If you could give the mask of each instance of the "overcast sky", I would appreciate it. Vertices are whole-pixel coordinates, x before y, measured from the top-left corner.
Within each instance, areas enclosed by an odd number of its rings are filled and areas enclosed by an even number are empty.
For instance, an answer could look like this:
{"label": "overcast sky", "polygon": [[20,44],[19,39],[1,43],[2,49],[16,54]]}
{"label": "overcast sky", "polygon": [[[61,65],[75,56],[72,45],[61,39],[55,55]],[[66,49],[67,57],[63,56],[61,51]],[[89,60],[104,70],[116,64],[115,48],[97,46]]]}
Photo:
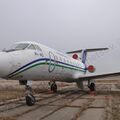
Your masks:
{"label": "overcast sky", "polygon": [[22,41],[27,40],[39,42],[46,45],[59,50],[64,51],[83,48],[89,48],[107,46],[114,42],[116,40],[120,40],[120,0],[0,0],[0,49],[6,48],[12,44],[17,41]]}
{"label": "overcast sky", "polygon": [[[118,65],[120,60],[120,22],[120,0],[0,0],[0,49],[6,48],[12,44],[17,41],[34,41],[39,42],[48,46],[65,52],[66,51],[77,49],[86,48],[107,47],[111,47],[112,53],[108,53],[108,55],[104,58],[105,62],[97,65],[99,68],[102,64],[106,65],[106,70],[115,68],[116,70],[120,69]],[[98,59],[97,63],[102,61],[104,55],[101,55],[101,59],[96,55]],[[113,64],[113,60],[115,64]]]}

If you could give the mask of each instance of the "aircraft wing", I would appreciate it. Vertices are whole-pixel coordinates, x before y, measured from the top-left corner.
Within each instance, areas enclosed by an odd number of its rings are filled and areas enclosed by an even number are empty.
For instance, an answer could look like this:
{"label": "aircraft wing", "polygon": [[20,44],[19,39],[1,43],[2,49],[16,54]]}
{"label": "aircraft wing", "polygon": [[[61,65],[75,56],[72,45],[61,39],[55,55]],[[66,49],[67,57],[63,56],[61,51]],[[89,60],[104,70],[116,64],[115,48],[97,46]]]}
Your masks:
{"label": "aircraft wing", "polygon": [[120,72],[116,72],[118,73],[113,73],[103,74],[90,76],[83,76],[77,79],[80,80],[84,80],[82,81],[91,80],[102,78],[111,77],[116,76],[120,76]]}

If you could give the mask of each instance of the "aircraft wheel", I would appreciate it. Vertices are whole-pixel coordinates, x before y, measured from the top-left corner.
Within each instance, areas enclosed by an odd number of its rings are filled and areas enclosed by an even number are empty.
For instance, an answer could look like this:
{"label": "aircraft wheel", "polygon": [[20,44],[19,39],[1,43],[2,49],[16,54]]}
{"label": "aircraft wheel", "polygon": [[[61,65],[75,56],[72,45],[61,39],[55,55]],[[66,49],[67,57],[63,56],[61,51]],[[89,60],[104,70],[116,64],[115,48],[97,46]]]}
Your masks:
{"label": "aircraft wheel", "polygon": [[57,91],[57,87],[56,83],[53,83],[51,86],[51,92],[52,90],[55,94]]}
{"label": "aircraft wheel", "polygon": [[94,84],[93,82],[89,84],[88,87],[90,90],[91,91],[95,91],[95,82]]}
{"label": "aircraft wheel", "polygon": [[91,91],[95,91],[95,83],[91,83],[90,85],[90,89]]}
{"label": "aircraft wheel", "polygon": [[26,104],[29,106],[31,106],[35,104],[35,98],[32,94],[28,94],[26,97]]}

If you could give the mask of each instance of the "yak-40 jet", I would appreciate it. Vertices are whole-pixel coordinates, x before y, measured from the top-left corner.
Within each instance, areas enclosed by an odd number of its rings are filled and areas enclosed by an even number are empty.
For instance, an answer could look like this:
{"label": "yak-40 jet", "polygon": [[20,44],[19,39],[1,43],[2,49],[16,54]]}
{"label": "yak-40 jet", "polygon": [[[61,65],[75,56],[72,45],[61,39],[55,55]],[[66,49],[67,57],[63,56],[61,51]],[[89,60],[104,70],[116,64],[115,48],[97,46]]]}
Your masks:
{"label": "yak-40 jet", "polygon": [[[58,91],[57,90],[57,86],[55,82],[55,81],[68,82],[70,83],[75,82],[77,83],[78,87],[83,88],[83,81],[87,80],[88,81],[88,85],[90,90],[93,91],[95,90],[95,85],[93,82],[89,82],[94,79],[104,77],[106,76],[119,75],[120,73],[113,73],[101,75],[92,75],[92,74],[88,76],[86,73],[87,71],[91,72],[95,72],[95,67],[92,65],[86,65],[86,60],[87,54],[88,52],[101,51],[107,50],[109,48],[101,48],[93,49],[79,50],[68,52],[65,54],[58,51],[50,48],[41,44],[39,44],[35,42],[23,41],[25,42],[18,42],[14,44],[11,48],[11,49],[1,51],[0,54],[0,77],[9,80],[19,80],[20,85],[25,85],[28,90],[31,90],[27,83],[28,83],[29,80],[40,81],[47,80],[54,81],[51,85],[51,90],[54,92]],[[30,106],[35,104],[35,98],[32,93],[33,92],[29,92],[26,96],[26,104]],[[81,60],[78,56],[78,53],[82,53]],[[68,54],[72,54],[72,57],[68,55]]]}

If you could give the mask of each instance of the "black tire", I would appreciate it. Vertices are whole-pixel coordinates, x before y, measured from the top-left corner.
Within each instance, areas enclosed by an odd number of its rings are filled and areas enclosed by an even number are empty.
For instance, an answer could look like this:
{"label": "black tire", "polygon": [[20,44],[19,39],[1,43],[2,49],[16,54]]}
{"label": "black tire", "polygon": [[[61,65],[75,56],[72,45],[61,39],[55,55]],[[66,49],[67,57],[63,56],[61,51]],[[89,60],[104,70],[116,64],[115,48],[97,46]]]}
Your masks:
{"label": "black tire", "polygon": [[55,94],[57,91],[57,86],[54,82],[51,86],[51,92],[52,90]]}
{"label": "black tire", "polygon": [[26,97],[26,104],[29,106],[33,106],[35,103],[35,98],[32,94],[28,94]]}
{"label": "black tire", "polygon": [[95,83],[91,83],[90,85],[90,89],[91,91],[95,91]]}

